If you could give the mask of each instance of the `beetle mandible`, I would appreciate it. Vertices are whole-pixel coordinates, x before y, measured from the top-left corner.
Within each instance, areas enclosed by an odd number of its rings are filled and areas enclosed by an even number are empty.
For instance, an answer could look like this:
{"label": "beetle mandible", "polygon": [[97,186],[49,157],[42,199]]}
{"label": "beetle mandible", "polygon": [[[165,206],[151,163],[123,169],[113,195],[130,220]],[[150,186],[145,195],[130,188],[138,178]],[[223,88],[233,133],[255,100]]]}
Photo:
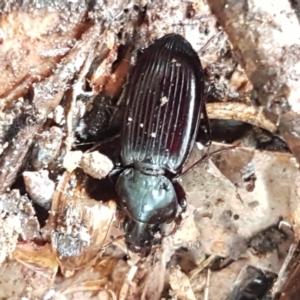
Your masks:
{"label": "beetle mandible", "polygon": [[125,216],[124,225],[126,245],[131,251],[139,253],[145,256],[149,254],[153,245],[156,241],[156,233],[161,232],[163,226],[173,221],[185,208],[185,194],[183,189],[176,179],[176,175],[180,174],[185,163],[189,156],[199,128],[201,113],[204,109],[204,76],[199,57],[190,44],[179,34],[169,34],[159,39],[147,48],[138,59],[130,75],[129,80],[122,97],[126,104],[123,120],[123,127],[121,137],[121,161],[123,170],[120,174],[116,183],[116,189],[119,199],[119,208]]}

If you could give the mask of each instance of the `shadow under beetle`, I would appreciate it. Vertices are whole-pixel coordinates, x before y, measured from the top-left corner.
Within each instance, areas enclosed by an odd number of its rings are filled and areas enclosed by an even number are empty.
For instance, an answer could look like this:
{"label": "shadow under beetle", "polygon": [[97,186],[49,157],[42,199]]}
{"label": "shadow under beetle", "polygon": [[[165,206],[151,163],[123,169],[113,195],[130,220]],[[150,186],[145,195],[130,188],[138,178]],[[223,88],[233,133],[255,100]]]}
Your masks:
{"label": "shadow under beetle", "polygon": [[164,225],[170,223],[186,209],[185,192],[175,177],[180,174],[190,154],[199,128],[201,113],[205,113],[204,100],[204,76],[199,57],[190,44],[181,36],[177,34],[169,34],[159,39],[147,48],[138,59],[130,75],[129,80],[122,97],[125,103],[125,107],[121,137],[121,158],[122,170],[116,182],[116,191],[118,195],[118,205],[125,218],[124,222],[125,238],[128,249],[144,256],[149,255],[152,245],[160,241],[159,234],[162,230]]}

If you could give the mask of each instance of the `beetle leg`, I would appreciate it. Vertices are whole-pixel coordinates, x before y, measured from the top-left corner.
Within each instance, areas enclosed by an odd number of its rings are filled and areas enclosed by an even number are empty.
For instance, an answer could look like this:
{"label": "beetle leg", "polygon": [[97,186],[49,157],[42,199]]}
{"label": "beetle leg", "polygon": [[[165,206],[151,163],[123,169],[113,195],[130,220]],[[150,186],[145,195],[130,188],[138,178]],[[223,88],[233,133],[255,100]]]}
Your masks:
{"label": "beetle leg", "polygon": [[172,223],[172,228],[169,227],[170,224],[163,224],[162,227],[162,236],[163,238],[171,236],[176,233],[176,232],[180,226],[182,221],[182,217],[180,213],[174,220],[174,223]]}
{"label": "beetle leg", "polygon": [[111,182],[115,185],[120,174],[123,172],[124,168],[117,167],[113,169],[108,175],[109,178]]}
{"label": "beetle leg", "polygon": [[206,107],[204,104],[202,110],[203,115],[203,119],[201,121],[198,132],[196,141],[200,142],[201,144],[205,146],[209,146],[211,143],[211,129],[209,119],[207,113]]}
{"label": "beetle leg", "polygon": [[207,138],[209,141],[209,146],[211,142],[211,131],[210,122],[208,116],[206,107],[205,102],[202,109],[203,115],[203,119],[205,124],[206,130],[205,132],[207,136]]}
{"label": "beetle leg", "polygon": [[186,194],[183,188],[179,182],[178,181],[174,181],[173,184],[175,191],[177,197],[178,203],[182,211],[180,213],[185,211],[187,206],[186,195]]}

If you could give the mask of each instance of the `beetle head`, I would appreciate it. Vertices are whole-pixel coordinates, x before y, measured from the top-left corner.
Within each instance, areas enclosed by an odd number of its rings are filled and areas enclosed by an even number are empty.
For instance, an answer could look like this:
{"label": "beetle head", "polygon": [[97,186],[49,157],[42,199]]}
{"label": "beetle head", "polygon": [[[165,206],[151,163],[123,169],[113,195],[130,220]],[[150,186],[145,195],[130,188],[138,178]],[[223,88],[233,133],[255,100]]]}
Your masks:
{"label": "beetle head", "polygon": [[119,206],[126,216],[125,225],[125,233],[126,241],[130,249],[134,252],[148,252],[151,247],[155,242],[155,235],[163,224],[171,222],[175,217],[178,211],[178,203],[175,190],[171,181],[163,175],[149,175],[135,169],[126,169],[120,176],[116,185],[116,189],[120,199]]}
{"label": "beetle head", "polygon": [[152,245],[159,241],[154,238],[155,234],[158,230],[157,225],[153,225],[137,222],[127,217],[124,222],[125,238],[126,245],[129,250],[135,253],[140,253],[144,257],[149,255],[151,251]]}

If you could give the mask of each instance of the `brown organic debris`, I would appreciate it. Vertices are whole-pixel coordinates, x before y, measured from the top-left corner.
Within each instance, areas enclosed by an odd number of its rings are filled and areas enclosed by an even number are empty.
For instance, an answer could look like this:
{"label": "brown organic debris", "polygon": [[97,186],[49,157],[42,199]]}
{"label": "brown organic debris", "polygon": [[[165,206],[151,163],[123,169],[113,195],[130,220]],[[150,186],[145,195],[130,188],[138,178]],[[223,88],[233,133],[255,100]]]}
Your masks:
{"label": "brown organic debris", "polygon": [[279,120],[286,119],[285,114],[290,111],[294,113],[293,119],[300,119],[300,100],[299,96],[300,84],[298,79],[300,72],[299,60],[300,54],[300,36],[299,23],[296,12],[292,8],[289,1],[281,0],[275,3],[252,0],[227,0],[217,1],[209,0],[208,3],[224,29],[235,49],[240,61],[253,85],[259,101],[265,112],[268,118],[271,118],[273,122],[278,123],[279,131],[300,163],[299,151],[300,145],[300,133],[299,128],[291,126],[287,127],[286,122]]}
{"label": "brown organic debris", "polygon": [[270,132],[276,132],[277,128],[275,124],[274,124],[263,115],[263,113],[258,111],[254,106],[250,106],[246,104],[229,102],[230,103],[221,103],[208,103],[206,107],[207,111],[208,117],[212,119],[225,119],[245,122],[259,127],[264,129]]}
{"label": "brown organic debris", "polygon": [[73,173],[66,172],[62,177],[55,192],[52,202],[51,210],[52,212],[48,220],[47,230],[50,230],[52,246],[56,253],[63,273],[69,276],[79,269],[91,263],[105,243],[105,241],[109,236],[110,227],[114,218],[115,211],[115,207],[114,203],[103,204],[102,202],[97,202],[89,197],[84,188],[85,182],[85,177],[79,169],[77,172]]}
{"label": "brown organic debris", "polygon": [[49,279],[54,280],[58,270],[58,264],[56,255],[54,253],[52,248],[50,244],[46,244],[42,246],[39,246],[33,243],[18,243],[16,248],[13,253],[12,257],[19,262],[24,265],[28,268],[30,268],[36,272],[40,273],[44,276],[48,277]]}
{"label": "brown organic debris", "polygon": [[96,42],[96,38],[95,34],[100,30],[100,25],[94,25],[88,29],[86,33],[83,35],[82,40],[76,43],[74,47],[65,58],[62,64],[58,66],[55,73],[41,82],[36,84],[34,87],[33,109],[32,116],[27,119],[26,125],[20,130],[12,141],[10,141],[9,145],[4,151],[1,156],[0,166],[2,171],[0,175],[0,192],[6,190],[14,181],[17,173],[21,167],[27,154],[28,150],[35,138],[35,136],[45,121],[49,113],[54,110],[59,103],[65,90],[67,89],[68,83],[73,77],[75,72],[78,71],[84,62],[88,49],[93,48]]}
{"label": "brown organic debris", "polygon": [[[61,20],[67,12],[52,11],[46,10],[39,10],[38,14],[29,13],[18,10],[13,11],[8,14],[2,14],[0,19],[1,35],[2,45],[0,49],[0,69],[5,71],[0,73],[1,94],[1,107],[8,106],[11,101],[26,90],[30,84],[37,81],[41,78],[49,75],[58,62],[71,50],[74,45],[74,38],[76,38],[84,25],[83,17],[85,13],[77,14],[76,19],[82,21],[77,23],[66,23],[62,26]],[[11,92],[12,88],[14,92],[12,96]],[[75,14],[70,11],[68,14]],[[26,83],[22,86],[23,81]]]}
{"label": "brown organic debris", "polygon": [[49,172],[46,170],[42,170],[38,172],[30,172],[28,171],[23,173],[24,182],[26,190],[30,197],[32,201],[47,209],[51,208],[50,207],[51,201],[54,191],[55,187],[55,183],[51,180],[48,178]]}
{"label": "brown organic debris", "polygon": [[31,159],[31,163],[34,169],[38,171],[46,167],[53,161],[58,157],[62,143],[63,139],[63,133],[60,128],[56,126],[52,126],[49,130],[45,130],[39,135],[37,135],[37,140],[32,151]]}
{"label": "brown organic debris", "polygon": [[1,230],[0,237],[1,235],[0,250],[0,263],[4,263],[3,262],[7,256],[11,255],[15,248],[18,240],[20,238],[24,240],[29,240],[35,238],[39,236],[39,225],[37,219],[36,219],[34,210],[27,196],[21,196],[18,190],[14,190],[0,195],[0,226]]}
{"label": "brown organic debris", "polygon": [[195,300],[197,299],[193,291],[189,280],[187,276],[178,268],[173,268],[175,269],[170,270],[170,284],[173,291],[172,295],[173,294],[181,299],[186,299]]}
{"label": "brown organic debris", "polygon": [[[179,180],[186,192],[188,205],[179,228],[164,239],[146,259],[126,249],[122,225],[123,217],[116,209],[113,181],[115,177],[106,178],[120,157],[119,142],[111,146],[122,126],[118,119],[123,114],[120,94],[138,54],[157,38],[169,33],[181,33],[199,54],[205,73],[208,100],[207,109],[209,118],[225,120],[222,126],[227,127],[233,120],[254,125],[245,125],[256,138],[263,129],[273,138],[283,137],[297,158],[299,150],[299,95],[298,90],[299,26],[294,12],[284,0],[280,0],[276,5],[255,0],[234,0],[208,1],[219,22],[204,1],[174,1],[131,2],[109,1],[103,4],[98,1],[80,1],[4,2],[0,4],[0,54],[2,58],[0,80],[2,84],[0,111],[0,237],[0,298],[7,299],[154,299],[201,299],[205,300],[236,299],[246,290],[248,294],[254,281],[268,298],[278,293],[285,300],[297,290],[298,263],[297,250],[300,233],[300,214],[298,196],[300,192],[299,165],[283,146],[278,153],[256,148],[256,143],[237,144],[233,147],[213,143],[208,152],[221,149]],[[195,147],[185,169],[203,156],[205,151]],[[171,95],[161,95],[160,106],[166,105]],[[148,137],[156,140],[156,132],[148,131]],[[181,69],[180,62],[173,60],[174,65]],[[263,143],[270,142],[266,136],[262,136]],[[136,121],[133,115],[128,122]],[[277,275],[277,282],[270,288]]]}

